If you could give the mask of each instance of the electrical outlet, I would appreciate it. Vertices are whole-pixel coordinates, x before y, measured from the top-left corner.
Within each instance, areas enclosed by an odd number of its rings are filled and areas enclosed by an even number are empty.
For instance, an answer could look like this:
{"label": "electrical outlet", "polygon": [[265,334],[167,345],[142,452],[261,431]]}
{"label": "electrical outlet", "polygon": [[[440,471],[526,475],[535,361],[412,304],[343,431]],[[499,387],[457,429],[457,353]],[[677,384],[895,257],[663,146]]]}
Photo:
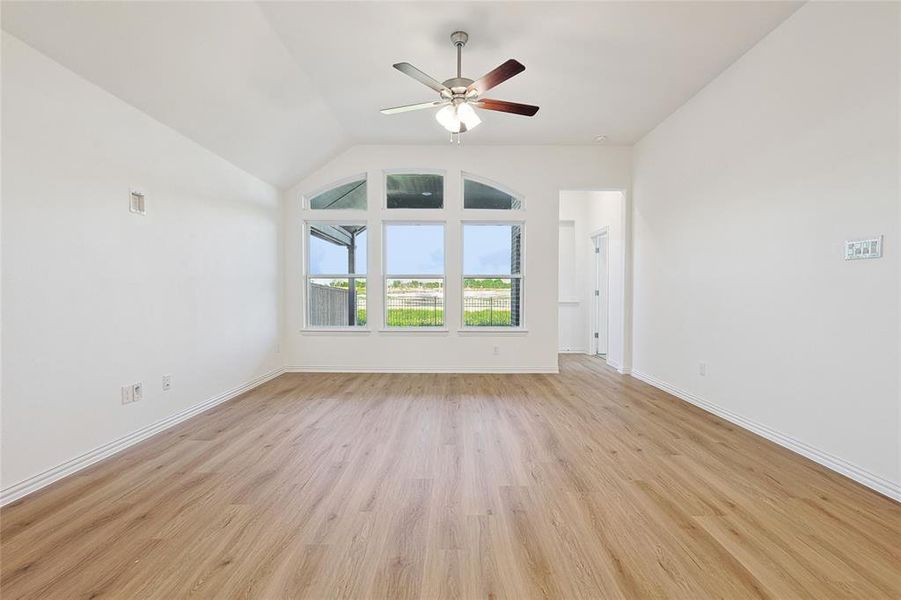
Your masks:
{"label": "electrical outlet", "polygon": [[123,405],[134,402],[133,385],[121,386],[121,402]]}
{"label": "electrical outlet", "polygon": [[871,238],[845,241],[845,260],[854,260],[882,258],[883,235],[879,235]]}
{"label": "electrical outlet", "polygon": [[706,376],[707,372],[707,363],[705,362],[699,362],[699,374],[702,376]]}
{"label": "electrical outlet", "polygon": [[143,400],[143,385],[141,381],[132,385],[133,401],[136,402]]}
{"label": "electrical outlet", "polygon": [[172,375],[163,375],[162,380],[162,390],[167,391],[171,389],[172,383]]}
{"label": "electrical outlet", "polygon": [[494,346],[493,349],[493,355],[499,355],[500,353],[500,347],[498,346]]}

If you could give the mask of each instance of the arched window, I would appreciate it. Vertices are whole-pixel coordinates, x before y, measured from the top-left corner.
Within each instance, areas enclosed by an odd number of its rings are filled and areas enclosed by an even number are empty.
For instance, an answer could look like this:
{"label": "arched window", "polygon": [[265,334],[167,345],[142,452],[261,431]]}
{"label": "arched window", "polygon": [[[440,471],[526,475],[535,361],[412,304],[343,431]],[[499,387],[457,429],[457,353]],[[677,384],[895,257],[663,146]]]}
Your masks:
{"label": "arched window", "polygon": [[444,209],[444,177],[442,172],[387,172],[385,180],[386,186],[386,208],[391,209]]}
{"label": "arched window", "polygon": [[365,175],[361,175],[330,185],[327,189],[316,194],[309,198],[308,203],[309,208],[314,210],[337,209],[348,209],[365,210],[367,206],[367,180]]}
{"label": "arched window", "polygon": [[465,209],[513,210],[522,209],[522,198],[517,194],[498,185],[464,174],[463,204]]}

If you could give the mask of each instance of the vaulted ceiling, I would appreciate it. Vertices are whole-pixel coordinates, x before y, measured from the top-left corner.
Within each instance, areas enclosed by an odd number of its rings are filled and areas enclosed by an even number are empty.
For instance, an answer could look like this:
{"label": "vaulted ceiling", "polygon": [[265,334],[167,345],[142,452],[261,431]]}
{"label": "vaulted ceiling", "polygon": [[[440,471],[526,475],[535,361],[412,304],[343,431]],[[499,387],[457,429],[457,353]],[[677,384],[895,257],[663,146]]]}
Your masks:
{"label": "vaulted ceiling", "polygon": [[434,99],[434,92],[392,69],[393,62],[408,61],[441,81],[453,75],[456,57],[448,35],[459,28],[471,34],[463,56],[463,75],[476,78],[511,57],[526,65],[526,71],[491,91],[490,97],[540,105],[542,110],[533,119],[482,111],[484,125],[466,135],[467,144],[591,144],[597,135],[606,135],[608,144],[633,144],[797,9],[800,2],[490,2],[2,2],[2,28],[77,73],[247,171],[279,187],[287,187],[343,149],[357,143],[448,143],[431,110],[388,116],[379,114],[379,108]]}

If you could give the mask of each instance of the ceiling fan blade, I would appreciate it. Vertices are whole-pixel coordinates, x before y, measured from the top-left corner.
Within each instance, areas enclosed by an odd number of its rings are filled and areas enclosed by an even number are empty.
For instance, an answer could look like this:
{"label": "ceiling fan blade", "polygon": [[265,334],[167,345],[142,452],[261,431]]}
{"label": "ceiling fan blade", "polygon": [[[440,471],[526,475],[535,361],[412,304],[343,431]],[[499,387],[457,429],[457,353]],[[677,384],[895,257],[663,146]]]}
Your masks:
{"label": "ceiling fan blade", "polygon": [[482,99],[470,104],[476,107],[488,110],[511,113],[530,117],[535,115],[540,110],[538,106],[517,103],[499,100],[487,99]]}
{"label": "ceiling fan blade", "polygon": [[525,70],[525,66],[514,59],[510,59],[505,62],[468,86],[467,91],[476,90],[480,95],[492,88],[520,73]]}
{"label": "ceiling fan blade", "polygon": [[446,105],[450,103],[450,100],[438,100],[429,102],[401,106],[381,109],[380,113],[388,115],[424,109]]}
{"label": "ceiling fan blade", "polygon": [[401,63],[393,64],[394,68],[436,91],[440,93],[445,92],[450,93],[450,90],[444,85],[415,67],[409,63],[403,62]]}

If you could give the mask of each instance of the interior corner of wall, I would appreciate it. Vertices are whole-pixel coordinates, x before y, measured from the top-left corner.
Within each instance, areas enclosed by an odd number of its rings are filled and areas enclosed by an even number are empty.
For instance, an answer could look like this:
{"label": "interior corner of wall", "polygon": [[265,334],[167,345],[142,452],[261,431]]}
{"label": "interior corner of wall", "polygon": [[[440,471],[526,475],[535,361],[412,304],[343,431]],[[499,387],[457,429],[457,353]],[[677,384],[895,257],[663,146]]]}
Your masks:
{"label": "interior corner of wall", "polygon": [[360,145],[348,140],[343,140],[337,144],[330,154],[321,160],[316,162],[302,174],[295,178],[294,182],[284,188],[280,188],[284,198],[289,199],[291,192],[308,179],[326,168],[332,163],[336,161]]}

